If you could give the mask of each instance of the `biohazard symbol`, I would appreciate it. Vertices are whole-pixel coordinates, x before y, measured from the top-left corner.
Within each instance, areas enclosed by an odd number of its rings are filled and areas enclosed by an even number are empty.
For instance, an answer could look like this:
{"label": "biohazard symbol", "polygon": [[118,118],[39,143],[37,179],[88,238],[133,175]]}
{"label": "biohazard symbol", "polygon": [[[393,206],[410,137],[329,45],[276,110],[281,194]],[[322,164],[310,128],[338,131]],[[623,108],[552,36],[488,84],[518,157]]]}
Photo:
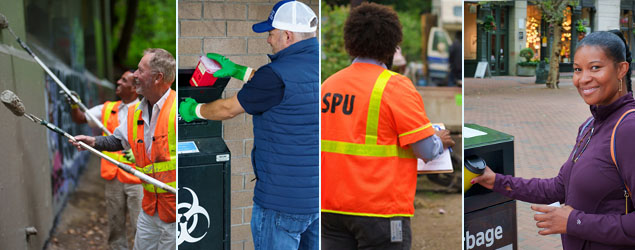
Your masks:
{"label": "biohazard symbol", "polygon": [[197,242],[204,238],[207,232],[205,229],[205,233],[199,237],[194,237],[190,234],[197,228],[199,216],[204,216],[207,221],[207,230],[210,225],[210,220],[207,211],[203,207],[199,206],[198,198],[194,191],[186,187],[182,187],[190,192],[192,196],[192,204],[184,202],[178,203],[177,207],[177,211],[180,211],[182,209],[189,209],[184,213],[177,213],[177,217],[176,220],[178,224],[177,241],[177,246],[184,242],[193,243]]}

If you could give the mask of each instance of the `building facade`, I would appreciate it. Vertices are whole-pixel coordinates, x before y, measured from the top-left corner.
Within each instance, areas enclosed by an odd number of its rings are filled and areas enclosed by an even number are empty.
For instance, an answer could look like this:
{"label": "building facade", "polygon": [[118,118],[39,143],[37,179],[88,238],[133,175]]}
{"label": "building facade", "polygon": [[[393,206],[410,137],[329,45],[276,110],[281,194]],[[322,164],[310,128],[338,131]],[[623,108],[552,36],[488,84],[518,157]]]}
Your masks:
{"label": "building facade", "polygon": [[635,24],[634,20],[635,0],[579,0],[575,5],[567,7],[564,12],[563,31],[559,38],[555,38],[548,30],[548,25],[544,19],[540,8],[534,1],[506,1],[486,2],[466,1],[464,5],[464,52],[465,62],[464,73],[466,77],[473,77],[478,63],[487,61],[492,75],[517,75],[518,69],[517,64],[525,60],[519,56],[520,50],[530,48],[534,53],[533,61],[543,61],[549,57],[549,52],[554,39],[559,39],[562,43],[560,66],[560,72],[571,72],[575,48],[578,41],[591,32],[618,29],[624,33],[632,50],[632,45],[635,41]]}

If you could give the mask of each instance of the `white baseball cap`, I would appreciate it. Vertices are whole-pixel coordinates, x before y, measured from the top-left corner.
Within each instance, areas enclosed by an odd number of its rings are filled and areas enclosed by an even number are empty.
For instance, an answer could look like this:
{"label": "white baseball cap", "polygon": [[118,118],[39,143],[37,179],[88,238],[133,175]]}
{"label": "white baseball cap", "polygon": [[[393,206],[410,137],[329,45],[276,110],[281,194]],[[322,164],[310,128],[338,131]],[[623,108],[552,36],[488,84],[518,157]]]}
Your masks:
{"label": "white baseball cap", "polygon": [[292,0],[285,0],[277,3],[273,8],[267,20],[253,25],[252,30],[257,33],[267,32],[274,29],[286,30],[293,32],[313,32],[317,30],[317,22],[311,27],[311,22],[313,19],[318,20],[312,9],[303,3]]}

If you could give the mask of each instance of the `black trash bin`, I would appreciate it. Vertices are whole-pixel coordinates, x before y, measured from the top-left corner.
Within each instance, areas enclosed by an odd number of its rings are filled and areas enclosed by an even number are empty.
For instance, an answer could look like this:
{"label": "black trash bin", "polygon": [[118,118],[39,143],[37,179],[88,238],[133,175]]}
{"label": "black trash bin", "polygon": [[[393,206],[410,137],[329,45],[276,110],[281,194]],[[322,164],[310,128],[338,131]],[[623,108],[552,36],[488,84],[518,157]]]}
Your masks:
{"label": "black trash bin", "polygon": [[[177,239],[178,249],[230,249],[230,153],[222,137],[222,125],[220,121],[198,120],[187,123],[178,116],[178,186],[177,219]],[[212,87],[190,87],[189,81],[195,69],[179,70],[178,95],[179,103],[188,97],[194,98],[198,103],[206,103],[220,98],[230,78],[219,78]]]}
{"label": "black trash bin", "polygon": [[[499,249],[508,250],[517,249],[516,201],[476,184],[464,193],[464,232],[463,236],[464,250],[481,249]],[[474,124],[465,124],[464,132],[464,154],[465,158],[476,155],[484,159],[487,164],[494,172],[514,176],[514,159],[513,136],[491,129]],[[466,132],[466,128],[475,130],[486,134],[470,137],[470,133]]]}

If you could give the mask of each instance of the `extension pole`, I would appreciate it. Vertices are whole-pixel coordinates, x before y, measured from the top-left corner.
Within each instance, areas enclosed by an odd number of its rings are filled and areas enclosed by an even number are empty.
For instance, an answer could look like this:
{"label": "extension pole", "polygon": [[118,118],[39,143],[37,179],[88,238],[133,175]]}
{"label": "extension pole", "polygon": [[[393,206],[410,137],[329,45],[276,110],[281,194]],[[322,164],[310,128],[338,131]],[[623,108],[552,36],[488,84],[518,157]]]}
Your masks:
{"label": "extension pole", "polygon": [[114,164],[121,169],[139,178],[143,181],[151,184],[159,188],[166,190],[171,193],[176,194],[176,189],[145,174],[132,167],[117,161],[81,141],[76,140],[74,137],[55,125],[26,112],[23,104],[19,98],[13,92],[6,90],[0,93],[0,99],[5,106],[16,116],[24,116],[33,122],[38,123],[59,134],[64,136],[74,142],[78,143],[83,148]]}
{"label": "extension pole", "polygon": [[102,123],[102,122],[89,112],[87,107],[82,103],[80,99],[75,96],[71,94],[71,92],[53,73],[33,52],[28,45],[21,40],[12,30],[8,23],[8,21],[4,15],[0,14],[0,29],[7,28],[11,34],[15,37],[17,42],[27,53],[33,57],[33,58],[45,71],[54,81],[70,98],[74,103],[78,104],[79,108],[86,114],[88,118],[94,122],[107,135],[113,135]]}

